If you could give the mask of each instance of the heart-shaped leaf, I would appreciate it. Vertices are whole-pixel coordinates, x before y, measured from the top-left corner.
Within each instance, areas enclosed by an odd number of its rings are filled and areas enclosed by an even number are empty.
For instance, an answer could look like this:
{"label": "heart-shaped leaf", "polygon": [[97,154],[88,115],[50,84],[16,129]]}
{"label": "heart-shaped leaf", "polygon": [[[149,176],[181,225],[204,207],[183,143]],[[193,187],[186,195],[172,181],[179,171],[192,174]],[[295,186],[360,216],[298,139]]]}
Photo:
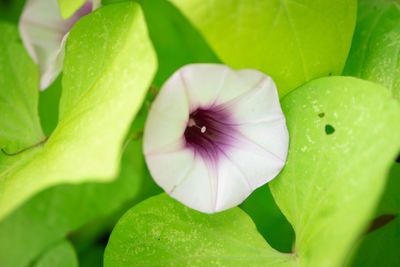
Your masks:
{"label": "heart-shaped leaf", "polygon": [[[156,69],[156,57],[148,36],[143,14],[138,4],[129,2],[112,5],[102,8],[79,20],[70,33],[67,41],[63,80],[63,89],[60,104],[59,122],[56,128],[44,146],[32,148],[15,156],[0,155],[0,219],[29,197],[41,190],[60,183],[78,183],[86,181],[109,181],[117,176],[122,143],[131,121],[140,107]],[[31,140],[24,140],[17,144],[8,140],[0,145],[4,145],[8,153],[32,144]],[[33,92],[32,97],[26,93],[17,98],[6,98],[7,101],[0,102],[1,108],[8,103],[20,103],[24,101],[23,97],[35,99]],[[29,133],[37,128],[24,126],[22,133],[35,141],[42,139],[39,134],[32,137]],[[8,86],[2,87],[7,96],[13,96],[15,89],[11,82],[7,82]],[[5,76],[1,73],[2,79],[8,80],[23,79],[20,72]],[[2,44],[6,44],[9,36],[2,37]],[[10,58],[10,54],[1,53],[1,57]],[[9,68],[8,64],[1,67]],[[13,160],[13,165],[8,161]]]}
{"label": "heart-shaped leaf", "polygon": [[213,215],[204,214],[188,208],[165,194],[161,194],[145,201],[134,207],[123,216],[113,231],[106,249],[104,263],[105,267],[114,266],[152,265],[161,266],[275,266],[294,266],[295,260],[293,255],[280,253],[269,246],[258,232],[253,222],[241,209],[235,208]]}
{"label": "heart-shaped leaf", "polygon": [[286,165],[280,175],[270,183],[271,190],[279,207],[292,225],[296,233],[295,250],[299,258],[301,266],[338,266],[343,263],[346,254],[368,222],[383,189],[387,172],[400,146],[400,138],[396,133],[400,132],[400,107],[397,101],[392,98],[386,88],[374,83],[348,77],[331,77],[315,80],[295,90],[282,100],[282,108],[285,114],[290,135],[289,153]]}
{"label": "heart-shaped leaf", "polygon": [[250,0],[246,1],[232,0],[190,0],[169,0],[198,28],[221,61],[235,68],[251,68],[259,70],[271,76],[277,85],[278,90],[281,97],[302,84],[315,78],[332,74],[341,74],[344,65],[349,51],[355,25],[357,0],[272,0],[268,1]]}

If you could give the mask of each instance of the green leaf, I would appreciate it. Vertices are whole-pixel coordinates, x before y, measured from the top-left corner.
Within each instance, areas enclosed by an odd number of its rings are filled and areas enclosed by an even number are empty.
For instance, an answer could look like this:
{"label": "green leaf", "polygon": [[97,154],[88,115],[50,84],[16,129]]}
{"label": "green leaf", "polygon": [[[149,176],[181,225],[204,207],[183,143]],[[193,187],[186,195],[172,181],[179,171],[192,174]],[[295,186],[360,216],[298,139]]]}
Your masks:
{"label": "green leaf", "polygon": [[[147,197],[160,192],[155,185],[147,171],[142,153],[141,140],[130,142],[126,149],[122,158],[121,172],[118,178],[111,183],[87,183],[75,185],[59,185],[40,192],[0,222],[0,266],[25,266],[39,255],[48,247],[61,240],[67,235],[88,223],[92,224],[91,229],[101,225],[100,234],[108,230],[116,223],[116,219],[107,217],[117,212],[117,219],[131,206]],[[78,232],[72,235],[76,241]],[[125,203],[130,206],[125,208]],[[108,225],[104,224],[109,221]]]}
{"label": "green leaf", "polygon": [[[38,69],[25,50],[19,37],[17,28],[14,25],[6,23],[0,23],[0,89],[0,114],[6,114],[6,116],[2,116],[0,120],[0,148],[6,151],[17,151],[41,140],[44,138],[41,128],[37,110],[38,104]],[[6,172],[9,165],[15,164],[22,157],[7,157],[0,152],[0,178],[4,172]]]}
{"label": "green leaf", "polygon": [[174,266],[274,266],[294,266],[295,262],[293,255],[280,253],[271,248],[257,231],[253,222],[241,209],[235,208],[213,215],[205,214],[188,208],[174,200],[164,193],[146,200],[129,210],[121,219],[113,230],[105,252],[104,261],[104,266],[131,266],[135,265]]}
{"label": "green leaf", "polygon": [[381,228],[363,237],[356,246],[355,251],[351,260],[349,266],[375,267],[376,266],[386,267],[395,266],[400,266],[400,252],[399,248],[400,240],[400,217],[398,217]]}
{"label": "green leaf", "polygon": [[287,124],[290,135],[289,153],[286,165],[281,173],[269,184],[276,202],[293,227],[296,234],[295,251],[299,258],[301,266],[340,266],[349,250],[369,220],[378,201],[385,183],[386,174],[400,147],[400,139],[398,134],[400,130],[400,107],[397,101],[391,98],[387,89],[374,83],[349,77],[331,77],[316,80],[306,84],[285,97],[282,102],[282,107],[287,120]]}
{"label": "green leaf", "polygon": [[79,266],[82,267],[96,267],[103,266],[103,258],[105,247],[105,246],[96,245],[89,248],[82,253],[78,254],[79,262]]}
{"label": "green leaf", "polygon": [[400,66],[399,62],[400,46],[400,2],[392,0],[361,0],[359,4],[358,19],[354,37],[348,60],[344,72],[346,75],[350,75],[377,82],[388,88],[396,99],[400,100]]}
{"label": "green leaf", "polygon": [[58,114],[59,104],[61,93],[61,75],[45,90],[40,91],[39,96],[39,114],[42,127],[44,132],[46,136],[50,136],[56,127],[58,122]]}
{"label": "green leaf", "polygon": [[376,215],[378,217],[382,215],[389,214],[400,214],[400,162],[395,162],[392,166],[389,173],[386,186],[378,207]]}
{"label": "green leaf", "polygon": [[[18,161],[0,174],[0,219],[9,213],[29,197],[43,189],[62,183],[79,183],[87,181],[108,181],[117,177],[122,142],[132,120],[143,100],[156,68],[156,57],[147,33],[144,17],[138,4],[130,2],[103,7],[82,18],[73,28],[68,37],[64,65],[63,90],[60,102],[59,124],[44,146],[32,148],[16,157]],[[12,92],[14,87],[6,87],[5,92]],[[1,155],[0,162],[6,156]]]}
{"label": "green leaf", "polygon": [[25,4],[26,0],[14,0],[10,1],[4,0],[0,0],[0,21],[8,21],[17,24],[19,20],[20,15]]}
{"label": "green leaf", "polygon": [[159,87],[178,69],[184,65],[192,63],[198,63],[207,62],[218,63],[219,61],[200,34],[172,4],[164,0],[139,0],[143,8],[144,13],[149,30],[149,34],[153,42],[158,58],[159,64],[159,68],[154,81],[155,85]]}
{"label": "green leaf", "polygon": [[268,185],[267,184],[255,190],[240,206],[251,218],[256,225],[258,230],[270,245],[274,248],[282,252],[291,252],[292,250],[294,238],[294,232],[291,226],[277,206],[273,198]]}
{"label": "green leaf", "polygon": [[42,255],[40,259],[31,266],[36,267],[53,267],[55,266],[60,267],[78,267],[78,261],[77,256],[74,249],[71,244],[67,241],[63,241],[50,249],[43,255]]}
{"label": "green leaf", "polygon": [[341,74],[344,65],[350,48],[356,17],[357,0],[276,0],[268,1],[250,0],[246,1],[232,0],[221,1],[217,0],[168,0],[179,8],[182,12],[200,31],[222,61],[234,68],[250,68],[257,69],[271,76],[276,83],[281,97],[309,80],[330,74]]}
{"label": "green leaf", "polygon": [[58,2],[60,9],[61,16],[65,19],[67,19],[71,17],[85,2],[87,0],[58,0]]}

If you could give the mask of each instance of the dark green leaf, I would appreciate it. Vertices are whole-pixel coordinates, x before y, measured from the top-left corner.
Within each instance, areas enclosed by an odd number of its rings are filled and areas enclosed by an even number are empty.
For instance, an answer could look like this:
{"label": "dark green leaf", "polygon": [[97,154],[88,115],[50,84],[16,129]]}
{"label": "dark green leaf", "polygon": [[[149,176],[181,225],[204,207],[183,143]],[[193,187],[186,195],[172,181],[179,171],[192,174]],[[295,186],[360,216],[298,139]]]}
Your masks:
{"label": "dark green leaf", "polygon": [[293,248],[294,237],[294,233],[293,229],[287,220],[277,206],[272,196],[268,185],[264,185],[253,192],[240,206],[252,219],[256,225],[258,230],[272,247],[282,252],[291,252]]}
{"label": "dark green leaf", "polygon": [[400,266],[400,217],[397,218],[381,228],[363,237],[359,242],[354,251],[355,252],[350,262],[349,266],[358,267],[387,267]]}
{"label": "dark green leaf", "polygon": [[345,67],[344,74],[358,77],[380,83],[390,90],[394,98],[400,99],[400,66],[399,62],[400,48],[400,2],[393,0],[359,0],[359,7],[357,24],[349,57]]}

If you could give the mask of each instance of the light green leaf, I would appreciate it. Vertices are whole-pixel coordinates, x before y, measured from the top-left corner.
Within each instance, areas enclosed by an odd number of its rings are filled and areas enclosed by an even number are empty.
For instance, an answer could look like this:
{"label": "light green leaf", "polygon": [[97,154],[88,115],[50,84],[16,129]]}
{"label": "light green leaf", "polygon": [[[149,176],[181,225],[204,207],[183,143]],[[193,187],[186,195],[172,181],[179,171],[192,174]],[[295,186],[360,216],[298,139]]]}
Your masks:
{"label": "light green leaf", "polygon": [[[121,172],[118,178],[111,183],[87,183],[76,185],[59,185],[40,192],[0,222],[0,266],[26,266],[51,245],[60,241],[65,237],[84,225],[90,223],[95,225],[89,228],[96,228],[101,235],[115,224],[117,219],[131,206],[147,197],[160,192],[155,185],[147,171],[142,153],[141,141],[133,141],[127,146],[122,159]],[[78,239],[79,231],[72,234],[74,241]],[[113,213],[117,213],[116,218],[108,218]],[[125,207],[126,203],[129,207]],[[109,220],[109,225],[106,224]],[[100,224],[100,229],[97,228]]]}
{"label": "light green leaf", "polygon": [[38,261],[33,264],[33,267],[55,267],[53,266],[62,267],[78,267],[78,261],[77,256],[74,249],[69,241],[64,241],[49,249]]}
{"label": "light green leaf", "polygon": [[191,0],[168,0],[179,8],[182,12],[200,31],[222,61],[234,68],[253,68],[264,72],[272,77],[276,83],[281,97],[309,80],[330,74],[341,74],[344,65],[350,48],[356,17],[357,0],[274,0],[270,1],[252,0],[243,1],[237,0]]}
{"label": "light green leaf", "polygon": [[[38,104],[38,69],[25,50],[19,37],[17,28],[14,25],[6,23],[0,23],[0,89],[0,114],[2,114],[0,121],[0,148],[8,152],[17,151],[37,142],[44,138],[41,128],[37,110]],[[0,153],[0,178],[9,166],[17,162],[22,156],[7,157],[2,153]]]}
{"label": "light green leaf", "polygon": [[146,200],[134,207],[125,214],[113,230],[106,249],[104,261],[104,266],[131,266],[135,265],[170,266],[277,266],[295,266],[295,258],[290,254],[282,254],[271,248],[257,231],[253,222],[241,209],[235,208],[213,215],[205,214],[188,208],[174,200],[164,193]]}
{"label": "light green leaf", "polygon": [[192,63],[202,63],[206,62],[219,63],[219,61],[213,52],[209,47],[201,35],[172,4],[164,0],[139,0],[143,8],[144,13],[149,30],[149,34],[153,42],[158,58],[159,64],[159,68],[154,81],[154,84],[159,87],[177,70],[184,65]]}
{"label": "light green leaf", "polygon": [[[156,67],[156,57],[148,37],[143,15],[138,4],[130,2],[103,7],[79,20],[70,33],[67,41],[63,80],[63,90],[60,102],[59,124],[43,147],[37,147],[20,154],[21,160],[0,174],[0,219],[14,209],[30,196],[50,186],[62,183],[80,183],[86,181],[109,181],[117,176],[122,143],[131,121],[138,110],[153,77]],[[11,91],[15,88],[6,87],[4,90]]]}
{"label": "light green leaf", "polygon": [[392,0],[360,0],[359,4],[358,19],[354,37],[348,60],[344,72],[347,75],[356,76],[368,80],[377,82],[388,88],[396,99],[400,100],[400,66],[399,62],[400,58],[400,2]]}
{"label": "light green leaf", "polygon": [[398,134],[400,130],[400,107],[397,101],[390,97],[389,92],[384,87],[370,82],[348,77],[329,77],[313,81],[297,89],[283,99],[282,107],[285,114],[290,135],[289,153],[287,163],[280,175],[270,183],[271,190],[278,205],[294,228],[296,235],[295,252],[298,256],[301,266],[340,266],[349,250],[369,220],[378,201],[385,183],[386,174],[400,147],[400,139]]}
{"label": "light green leaf", "polygon": [[349,266],[359,267],[374,267],[378,266],[383,267],[400,266],[400,252],[399,248],[400,240],[400,217],[398,217],[381,228],[363,237],[358,243],[354,250],[355,252],[350,262]]}
{"label": "light green leaf", "polygon": [[61,15],[64,19],[68,19],[69,18],[84,4],[86,0],[58,0],[58,3],[60,7],[60,11]]}

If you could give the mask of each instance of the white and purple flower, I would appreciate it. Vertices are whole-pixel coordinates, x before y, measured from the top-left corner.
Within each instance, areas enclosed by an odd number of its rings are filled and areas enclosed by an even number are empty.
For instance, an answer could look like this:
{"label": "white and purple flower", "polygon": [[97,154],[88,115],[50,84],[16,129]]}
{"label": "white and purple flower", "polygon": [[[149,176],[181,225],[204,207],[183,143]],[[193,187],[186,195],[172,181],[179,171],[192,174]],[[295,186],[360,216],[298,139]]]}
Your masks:
{"label": "white and purple flower", "polygon": [[254,190],[274,178],[284,166],[287,155],[289,138],[284,116],[282,112],[276,87],[272,79],[259,71],[248,69],[235,71],[224,65],[212,64],[194,64],[183,67],[167,80],[151,107],[145,127],[143,145],[146,162],[155,181],[172,197],[192,208],[203,212],[212,213],[228,209],[241,203]]}
{"label": "white and purple flower", "polygon": [[19,21],[19,29],[22,40],[27,50],[31,57],[39,67],[40,79],[40,90],[46,89],[56,78],[62,70],[65,48],[65,43],[69,32],[73,25],[82,17],[86,15],[99,6],[99,0],[87,0],[80,9],[76,11],[74,15],[65,21],[61,16],[57,0],[27,0]]}

